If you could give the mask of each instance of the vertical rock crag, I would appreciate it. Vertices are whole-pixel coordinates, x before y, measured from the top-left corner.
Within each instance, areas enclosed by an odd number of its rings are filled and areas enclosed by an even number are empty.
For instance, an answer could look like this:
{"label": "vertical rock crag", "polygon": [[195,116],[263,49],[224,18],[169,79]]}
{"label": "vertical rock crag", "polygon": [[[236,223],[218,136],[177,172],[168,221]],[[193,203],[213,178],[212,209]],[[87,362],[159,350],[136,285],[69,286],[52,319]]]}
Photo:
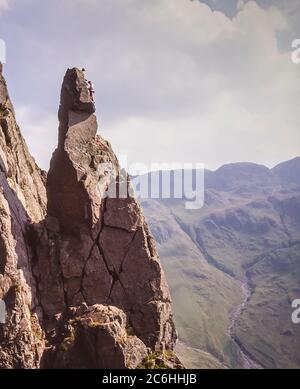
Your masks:
{"label": "vertical rock crag", "polygon": [[[94,105],[82,72],[76,68],[68,70],[63,81],[59,111],[59,127],[58,146],[53,155],[46,185],[47,199],[47,209],[43,174],[34,163],[16,126],[11,105],[7,96],[4,108],[2,94],[7,93],[5,82],[1,78],[1,186],[8,193],[0,194],[1,218],[1,237],[0,298],[11,298],[13,284],[9,275],[23,271],[25,275],[21,283],[23,292],[13,289],[16,295],[28,300],[24,306],[29,336],[35,335],[36,342],[29,338],[22,343],[26,350],[20,352],[20,367],[71,368],[85,367],[100,368],[126,367],[135,368],[148,355],[154,352],[168,354],[168,366],[179,367],[179,362],[172,353],[177,338],[172,318],[170,296],[152,237],[149,233],[142,211],[132,193],[128,176],[120,170],[117,159],[109,143],[97,134],[97,122]],[[3,339],[7,336],[9,343],[11,329],[4,326],[0,331],[1,350],[5,350]],[[7,367],[15,367],[16,363],[11,360],[7,351]],[[21,363],[26,353],[31,355],[30,363]],[[15,136],[13,147],[9,147],[9,136]],[[116,197],[109,189],[113,183],[116,188]],[[2,361],[0,352],[0,366],[6,365]],[[5,126],[7,118],[13,121]]]}
{"label": "vertical rock crag", "polygon": [[7,368],[16,367],[37,368],[44,349],[43,332],[40,325],[41,313],[41,307],[34,277],[31,266],[33,258],[33,252],[28,243],[28,231],[31,223],[38,223],[46,217],[46,205],[45,174],[39,169],[30,155],[15,120],[14,110],[9,97],[5,80],[0,71],[0,299],[6,303],[6,322],[0,325],[0,368]]}

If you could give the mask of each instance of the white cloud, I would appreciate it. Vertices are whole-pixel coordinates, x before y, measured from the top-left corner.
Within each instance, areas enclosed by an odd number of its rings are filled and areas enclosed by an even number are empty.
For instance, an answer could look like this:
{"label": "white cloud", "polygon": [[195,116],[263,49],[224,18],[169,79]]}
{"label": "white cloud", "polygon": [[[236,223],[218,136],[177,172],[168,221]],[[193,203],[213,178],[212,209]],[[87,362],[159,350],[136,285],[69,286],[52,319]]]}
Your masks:
{"label": "white cloud", "polygon": [[[274,5],[263,9],[255,1],[249,1],[239,8],[235,17],[231,19],[221,12],[213,12],[207,5],[197,1],[181,0],[90,0],[65,0],[58,14],[56,0],[47,3],[47,11],[37,14],[40,30],[30,30],[32,25],[23,26],[21,40],[24,46],[16,50],[22,71],[21,81],[16,86],[22,96],[17,99],[20,106],[26,101],[32,112],[49,98],[56,110],[61,75],[66,66],[86,66],[89,76],[95,81],[97,105],[101,118],[102,132],[120,152],[128,154],[131,160],[150,162],[154,157],[165,162],[184,158],[189,162],[202,162],[211,167],[216,167],[226,162],[242,160],[249,160],[271,165],[300,154],[298,102],[300,90],[299,75],[300,68],[291,62],[290,43],[285,51],[278,49],[278,35],[289,29],[289,18]],[[52,110],[51,119],[36,120],[32,114],[25,120],[26,134],[38,159],[45,161],[46,148],[42,151],[38,145],[44,137],[56,138],[56,112]],[[53,30],[53,21],[48,15],[56,16],[56,28]],[[54,150],[48,145],[48,159]],[[38,131],[44,136],[30,135]]]}
{"label": "white cloud", "polygon": [[9,0],[0,0],[0,17],[7,9],[8,11],[9,5],[10,7],[11,1]]}
{"label": "white cloud", "polygon": [[16,113],[16,117],[18,124],[22,130],[23,135],[33,156],[37,158],[38,163],[41,168],[47,171],[49,167],[49,161],[51,156],[57,145],[57,139],[58,123],[56,115],[46,115],[43,117],[37,117],[32,107],[24,105],[19,107],[18,104],[15,108]]}
{"label": "white cloud", "polygon": [[243,0],[238,0],[237,5],[237,9],[240,10],[244,7],[245,3],[245,1]]}
{"label": "white cloud", "polygon": [[[165,0],[146,11],[145,20],[155,27],[155,37],[161,36],[158,48],[154,45],[147,46],[147,52],[142,52],[143,69],[146,73],[151,66],[152,83],[146,84],[145,94],[151,94],[165,105],[166,116],[145,115],[130,116],[103,132],[120,151],[139,161],[145,160],[148,164],[155,158],[161,161],[202,162],[213,168],[227,162],[246,160],[273,165],[280,161],[300,154],[299,126],[300,122],[295,116],[300,88],[296,81],[300,71],[290,62],[290,53],[281,53],[278,48],[277,33],[289,27],[286,18],[274,7],[264,10],[252,1],[247,2],[233,20],[217,12],[212,12],[205,4],[199,4],[193,9],[193,3],[183,1],[179,7],[177,2]],[[154,90],[157,84],[161,90]]]}

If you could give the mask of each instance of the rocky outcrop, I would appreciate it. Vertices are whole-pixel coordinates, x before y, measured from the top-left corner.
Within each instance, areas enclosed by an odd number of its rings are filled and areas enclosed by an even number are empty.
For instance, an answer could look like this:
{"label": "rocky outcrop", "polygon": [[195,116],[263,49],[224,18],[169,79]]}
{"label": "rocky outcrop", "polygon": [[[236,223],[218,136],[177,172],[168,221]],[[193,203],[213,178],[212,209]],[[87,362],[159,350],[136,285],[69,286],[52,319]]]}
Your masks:
{"label": "rocky outcrop", "polygon": [[0,324],[0,367],[39,367],[39,363],[44,347],[43,332],[40,325],[41,315],[41,310],[36,288],[36,283],[31,268],[33,254],[27,240],[27,234],[30,223],[37,223],[44,219],[46,212],[45,174],[39,169],[30,155],[16,123],[13,107],[9,98],[5,81],[0,73],[0,298],[5,304],[7,313],[5,323]]}
{"label": "rocky outcrop", "polygon": [[55,367],[74,368],[82,368],[82,367],[103,369],[118,368],[136,368],[140,362],[148,355],[148,351],[144,343],[134,335],[131,334],[131,330],[128,326],[126,315],[123,311],[115,307],[110,306],[96,305],[88,307],[84,304],[77,308],[70,308],[67,312],[67,317],[63,317],[62,324],[63,328],[58,332],[63,335],[63,340],[60,342],[55,359]]}
{"label": "rocky outcrop", "polygon": [[[1,96],[1,189],[0,195],[1,227],[0,250],[1,254],[0,273],[0,297],[6,301],[8,309],[7,325],[0,325],[0,367],[18,367],[73,368],[84,367],[97,368],[124,367],[135,368],[153,352],[163,353],[172,351],[177,338],[172,318],[170,295],[155,247],[140,207],[133,195],[127,174],[121,170],[109,143],[97,134],[97,122],[94,105],[82,72],[77,69],[68,69],[64,79],[59,110],[59,129],[58,146],[53,155],[45,189],[45,174],[38,169],[29,153],[16,125],[12,107],[7,95],[5,81],[1,78],[0,88]],[[19,342],[15,340],[18,334],[23,334]],[[15,324],[16,320],[20,322],[20,329]],[[14,359],[18,355],[18,362]]]}

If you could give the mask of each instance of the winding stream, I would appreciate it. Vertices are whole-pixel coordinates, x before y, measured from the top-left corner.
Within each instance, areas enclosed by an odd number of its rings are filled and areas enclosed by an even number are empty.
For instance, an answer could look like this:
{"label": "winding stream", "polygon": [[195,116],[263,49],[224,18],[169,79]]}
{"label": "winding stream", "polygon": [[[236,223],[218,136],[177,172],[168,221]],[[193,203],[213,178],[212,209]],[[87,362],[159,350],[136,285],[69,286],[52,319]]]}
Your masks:
{"label": "winding stream", "polygon": [[244,297],[240,305],[236,307],[232,313],[231,318],[230,324],[227,330],[227,334],[231,339],[236,346],[239,351],[241,357],[242,367],[245,369],[263,369],[263,367],[256,362],[244,351],[236,340],[234,334],[234,328],[238,319],[246,305],[251,295],[251,291],[248,282],[248,280],[244,280],[241,284],[241,289]]}

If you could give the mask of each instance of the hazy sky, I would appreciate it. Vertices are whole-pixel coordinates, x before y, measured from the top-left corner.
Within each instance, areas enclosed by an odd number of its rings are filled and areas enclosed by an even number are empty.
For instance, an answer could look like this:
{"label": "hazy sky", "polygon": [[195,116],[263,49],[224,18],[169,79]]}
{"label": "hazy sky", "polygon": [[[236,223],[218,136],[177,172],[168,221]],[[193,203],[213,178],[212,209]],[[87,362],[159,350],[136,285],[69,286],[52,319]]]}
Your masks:
{"label": "hazy sky", "polygon": [[198,1],[180,0],[0,0],[0,39],[6,40],[7,50],[6,76],[20,126],[32,153],[42,167],[46,170],[57,140],[57,113],[60,88],[66,67],[86,67],[88,78],[94,80],[100,133],[111,142],[117,154],[127,154],[130,162],[145,162],[149,167],[151,162],[182,162],[203,163],[209,168],[216,168],[227,162],[250,161],[272,166],[279,162],[300,155],[300,118],[299,109],[300,87],[300,66],[291,62],[291,41],[300,37],[300,0],[263,0],[259,1],[215,0]]}

